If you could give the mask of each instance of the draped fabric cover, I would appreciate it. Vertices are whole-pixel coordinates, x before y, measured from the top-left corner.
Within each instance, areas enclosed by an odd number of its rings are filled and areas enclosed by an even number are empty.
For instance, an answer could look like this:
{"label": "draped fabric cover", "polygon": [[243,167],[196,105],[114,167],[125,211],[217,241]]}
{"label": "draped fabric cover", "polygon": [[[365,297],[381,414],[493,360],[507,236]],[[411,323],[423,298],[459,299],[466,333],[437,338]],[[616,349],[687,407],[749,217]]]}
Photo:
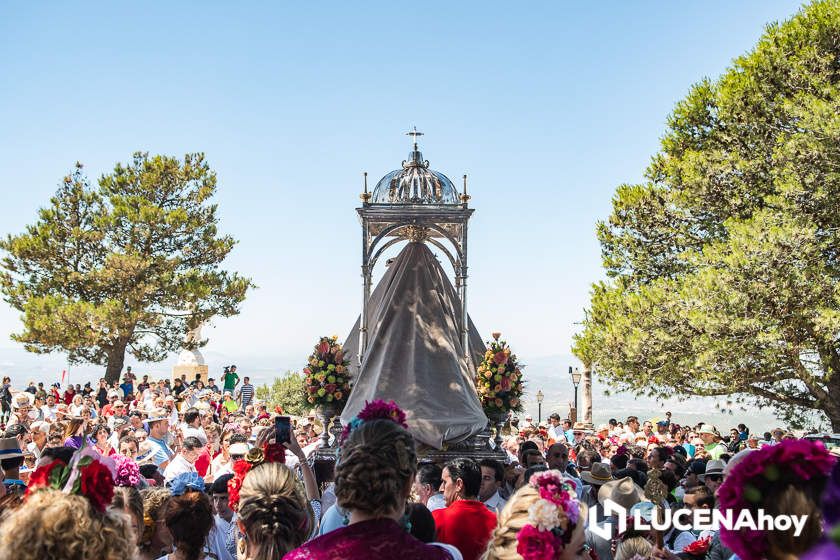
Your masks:
{"label": "draped fabric cover", "polygon": [[[461,306],[455,290],[434,254],[422,243],[411,242],[407,245],[393,261],[368,301],[368,347],[359,371],[357,355],[359,340],[359,319],[343,345],[350,358],[354,385],[342,416],[342,422],[346,424],[364,407],[366,401],[377,399],[393,400],[406,411],[409,429],[417,441],[439,449],[446,443],[457,442],[483,431],[487,422],[476,393],[473,380],[474,366],[465,360],[460,337]],[[470,319],[469,324],[469,343],[473,364],[479,364],[484,351],[483,340]]]}

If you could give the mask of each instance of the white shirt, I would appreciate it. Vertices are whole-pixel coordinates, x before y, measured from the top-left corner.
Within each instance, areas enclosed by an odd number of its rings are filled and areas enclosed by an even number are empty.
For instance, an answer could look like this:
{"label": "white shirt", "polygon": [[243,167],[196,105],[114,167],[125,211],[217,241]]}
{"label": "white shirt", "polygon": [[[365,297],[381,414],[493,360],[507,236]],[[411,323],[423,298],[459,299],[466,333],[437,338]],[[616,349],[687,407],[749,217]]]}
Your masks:
{"label": "white shirt", "polygon": [[442,493],[436,493],[429,497],[426,506],[430,512],[438,509],[442,509],[446,507],[445,499]]}
{"label": "white shirt", "polygon": [[51,408],[47,405],[40,407],[43,414],[44,420],[52,422],[56,421],[57,415],[57,404]]}
{"label": "white shirt", "polygon": [[506,503],[506,501],[500,495],[498,491],[497,491],[487,500],[483,502],[488,508],[495,513],[499,513],[502,509]]}
{"label": "white shirt", "polygon": [[205,547],[220,560],[237,560],[230,553],[226,547],[227,537],[230,530],[230,523],[226,521],[218,515],[214,515],[214,523],[205,541]]}
{"label": "white shirt", "polygon": [[197,428],[187,425],[186,424],[182,431],[184,437],[196,437],[203,445],[207,445],[207,437],[202,427]]}
{"label": "white shirt", "polygon": [[190,472],[197,472],[193,463],[189,463],[180,453],[175,457],[173,458],[164,470],[164,475],[165,483],[168,484],[177,476],[183,473]]}
{"label": "white shirt", "polygon": [[213,476],[213,481],[226,474],[233,474],[232,467],[233,463],[232,459],[225,462],[224,455],[220,453],[212,460],[210,470]]}
{"label": "white shirt", "polygon": [[556,426],[551,426],[547,429],[547,433],[549,438],[553,439],[557,442],[566,442],[566,436],[561,423]]}

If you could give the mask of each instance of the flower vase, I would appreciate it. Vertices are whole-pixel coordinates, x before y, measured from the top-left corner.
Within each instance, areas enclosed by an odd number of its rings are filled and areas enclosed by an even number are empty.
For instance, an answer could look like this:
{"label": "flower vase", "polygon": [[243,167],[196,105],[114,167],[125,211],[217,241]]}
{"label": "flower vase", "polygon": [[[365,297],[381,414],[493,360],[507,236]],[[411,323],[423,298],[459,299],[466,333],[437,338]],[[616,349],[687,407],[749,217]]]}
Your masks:
{"label": "flower vase", "polygon": [[494,441],[496,449],[500,449],[503,440],[501,433],[503,427],[509,415],[509,411],[493,411],[495,412],[486,413],[486,415],[495,429],[495,434]]}
{"label": "flower vase", "polygon": [[[338,417],[341,411],[338,405],[334,403],[321,404],[319,410],[322,422],[323,428],[321,436],[322,448],[329,448],[330,433],[336,436],[341,433],[340,421],[339,421]],[[338,425],[338,433],[336,433],[333,418]]]}

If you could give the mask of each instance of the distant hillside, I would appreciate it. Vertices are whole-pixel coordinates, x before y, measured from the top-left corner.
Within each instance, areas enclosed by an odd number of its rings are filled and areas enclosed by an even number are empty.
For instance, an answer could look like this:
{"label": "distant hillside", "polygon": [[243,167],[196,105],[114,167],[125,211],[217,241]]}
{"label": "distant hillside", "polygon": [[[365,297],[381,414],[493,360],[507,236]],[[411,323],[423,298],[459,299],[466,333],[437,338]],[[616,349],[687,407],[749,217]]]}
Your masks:
{"label": "distant hillside", "polygon": [[[779,424],[770,410],[750,410],[740,415],[723,414],[715,409],[716,400],[711,398],[696,398],[683,402],[673,399],[661,403],[624,393],[604,395],[605,386],[596,376],[593,385],[593,419],[595,424],[605,423],[612,417],[622,420],[630,415],[648,418],[663,416],[666,410],[670,410],[676,423],[695,423],[701,420],[713,422],[723,431],[742,421],[754,430],[765,431]],[[538,408],[534,396],[539,389],[544,393],[543,419],[556,410],[562,417],[568,414],[569,405],[574,399],[573,387],[568,371],[569,366],[580,367],[580,362],[569,353],[529,359],[521,357],[526,364],[524,372],[527,384],[526,409],[536,418]],[[305,361],[308,350],[302,349],[299,356],[233,356],[207,350],[202,350],[212,376],[218,379],[225,365],[236,364],[241,375],[249,375],[256,385],[267,383],[291,369],[299,370]],[[68,366],[61,355],[37,355],[26,352],[21,348],[0,348],[0,374],[11,376],[15,385],[21,387],[31,380],[51,383],[60,379],[61,371]],[[178,357],[174,355],[162,363],[148,364],[127,363],[140,375],[147,373],[152,379],[169,377]],[[105,372],[103,367],[80,365],[70,367],[70,381],[74,383],[95,382]],[[579,390],[579,402],[582,402],[582,386]]]}

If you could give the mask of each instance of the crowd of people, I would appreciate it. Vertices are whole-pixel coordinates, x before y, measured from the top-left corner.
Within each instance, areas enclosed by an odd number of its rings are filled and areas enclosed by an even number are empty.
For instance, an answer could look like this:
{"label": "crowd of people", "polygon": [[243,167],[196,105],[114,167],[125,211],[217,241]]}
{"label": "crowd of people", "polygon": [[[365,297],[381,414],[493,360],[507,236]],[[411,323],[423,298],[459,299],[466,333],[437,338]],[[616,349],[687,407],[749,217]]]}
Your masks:
{"label": "crowd of people", "polygon": [[[366,558],[627,560],[693,558],[714,560],[839,559],[840,548],[831,538],[840,519],[840,466],[823,444],[800,438],[781,428],[758,436],[742,423],[723,435],[712,424],[678,425],[667,415],[645,421],[633,416],[594,427],[552,414],[546,423],[512,417],[504,429],[501,448],[480,459],[460,457],[441,465],[422,461],[398,404],[374,401],[329,444],[337,449],[337,461],[313,461],[323,427],[315,413],[289,419],[278,406],[258,400],[253,385],[230,365],[219,380],[152,380],[126,372],[121,383],[62,387],[31,383],[16,389],[7,376],[0,388],[2,406],[0,460],[4,478],[0,500],[0,559],[72,559],[263,560],[272,559],[306,560]],[[650,530],[629,524],[625,530],[605,505],[610,501],[649,520],[659,508],[756,510],[808,516],[801,535],[794,537],[791,531],[682,530],[675,525]],[[651,478],[666,490],[660,498],[651,493]],[[288,435],[276,426],[278,415],[291,424]]]}

